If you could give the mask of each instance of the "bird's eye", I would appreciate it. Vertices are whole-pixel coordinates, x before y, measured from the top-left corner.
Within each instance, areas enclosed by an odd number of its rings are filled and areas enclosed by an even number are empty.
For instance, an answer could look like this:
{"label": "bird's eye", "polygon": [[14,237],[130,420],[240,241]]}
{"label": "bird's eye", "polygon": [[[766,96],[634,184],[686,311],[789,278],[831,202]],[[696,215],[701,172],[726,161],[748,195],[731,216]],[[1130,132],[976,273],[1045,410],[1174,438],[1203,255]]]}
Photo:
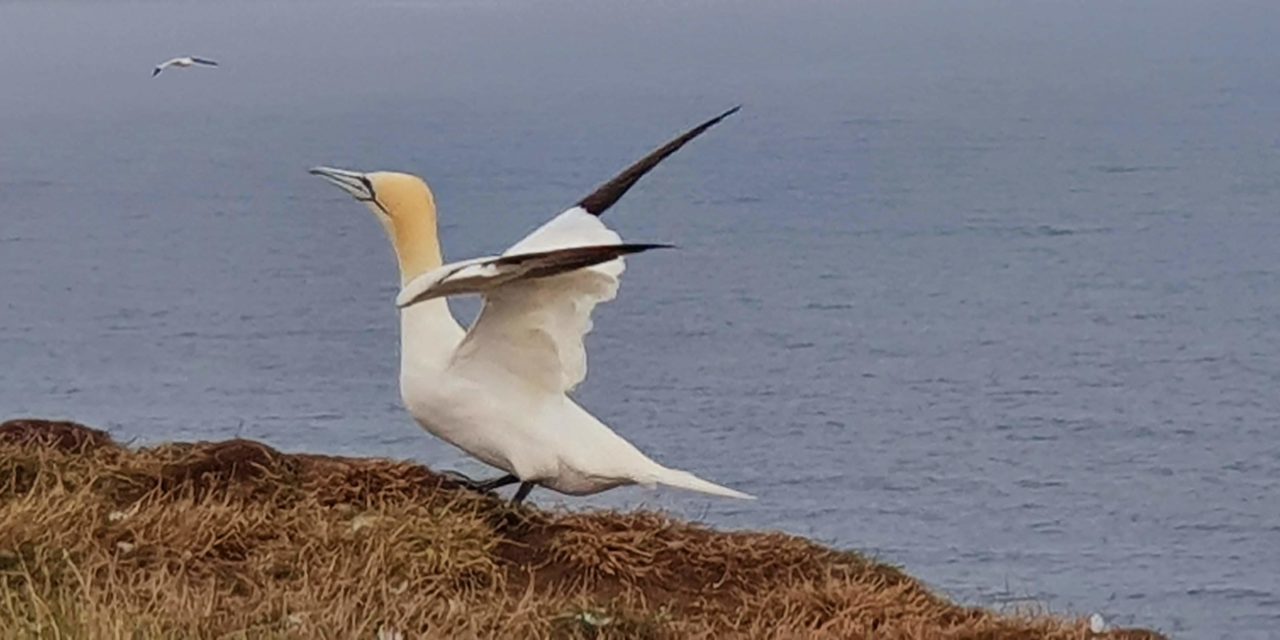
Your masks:
{"label": "bird's eye", "polygon": [[370,195],[372,197],[374,193],[373,187],[370,180],[365,176],[361,176],[360,179],[363,185]]}

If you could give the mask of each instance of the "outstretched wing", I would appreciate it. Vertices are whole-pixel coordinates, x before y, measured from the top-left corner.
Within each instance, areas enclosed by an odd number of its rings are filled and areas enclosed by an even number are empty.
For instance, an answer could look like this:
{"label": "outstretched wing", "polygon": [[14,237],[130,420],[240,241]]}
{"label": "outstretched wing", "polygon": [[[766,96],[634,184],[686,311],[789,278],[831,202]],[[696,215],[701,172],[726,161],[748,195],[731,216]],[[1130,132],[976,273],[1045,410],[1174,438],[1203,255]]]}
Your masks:
{"label": "outstretched wing", "polygon": [[621,198],[644,175],[691,140],[739,109],[735,107],[689,130],[638,161],[588,195],[575,206],[553,218],[496,258],[484,258],[447,265],[410,281],[397,299],[401,306],[425,299],[462,293],[480,293],[484,298],[483,309],[454,354],[453,367],[488,378],[502,377],[512,384],[526,385],[543,392],[567,393],[584,380],[588,369],[583,338],[591,329],[591,315],[596,305],[614,298],[625,266],[621,256],[668,245],[623,244],[619,236],[600,221],[599,216]]}
{"label": "outstretched wing", "polygon": [[673,248],[666,244],[617,244],[613,245],[591,245],[536,252],[487,257],[447,264],[410,281],[397,296],[397,306],[402,308],[436,298],[467,294],[483,294],[517,281],[546,278],[607,262],[627,255],[658,248]]}
{"label": "outstretched wing", "polygon": [[591,314],[597,304],[614,298],[624,266],[622,256],[669,245],[623,244],[615,233],[577,206],[546,223],[502,255],[448,264],[409,281],[396,300],[402,307],[440,296],[479,293],[484,297],[483,309],[454,354],[453,366],[490,379],[496,375],[516,384],[531,386],[541,392],[566,393],[585,379],[587,368],[583,337],[591,330]]}
{"label": "outstretched wing", "polygon": [[159,75],[162,71],[171,66],[178,60],[178,58],[174,58],[165,61],[154,67],[152,74],[152,77]]}
{"label": "outstretched wing", "polygon": [[685,132],[652,152],[627,168],[580,201],[577,205],[593,216],[600,216],[617,201],[646,174],[661,162],[707,130],[724,119],[740,110],[741,106],[736,106],[708,120]]}
{"label": "outstretched wing", "polygon": [[[458,351],[459,355],[470,353],[477,357],[502,357],[508,362],[521,361],[519,376],[544,389],[567,393],[583,381],[588,373],[584,336],[592,330],[591,315],[597,305],[615,298],[626,263],[620,258],[530,284],[527,288],[512,288],[495,296],[488,296],[480,315]],[[589,245],[621,245],[621,237],[579,204],[545,223],[507,250],[504,255],[556,250]],[[514,332],[533,338],[513,348],[492,349],[485,345],[494,337],[500,340]]]}
{"label": "outstretched wing", "polygon": [[197,57],[192,57],[191,59],[194,63],[203,65],[212,66],[218,66],[219,63],[213,60]]}

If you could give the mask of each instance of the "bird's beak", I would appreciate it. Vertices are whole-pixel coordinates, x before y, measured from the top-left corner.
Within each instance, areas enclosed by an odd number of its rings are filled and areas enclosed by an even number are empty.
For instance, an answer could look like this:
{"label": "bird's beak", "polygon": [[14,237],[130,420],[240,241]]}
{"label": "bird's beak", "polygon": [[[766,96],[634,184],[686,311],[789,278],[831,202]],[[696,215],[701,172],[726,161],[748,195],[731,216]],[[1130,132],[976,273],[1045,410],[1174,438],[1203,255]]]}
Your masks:
{"label": "bird's beak", "polygon": [[327,167],[315,167],[309,170],[311,174],[316,175],[337,186],[362,202],[374,202],[375,196],[371,182],[365,174],[357,172]]}

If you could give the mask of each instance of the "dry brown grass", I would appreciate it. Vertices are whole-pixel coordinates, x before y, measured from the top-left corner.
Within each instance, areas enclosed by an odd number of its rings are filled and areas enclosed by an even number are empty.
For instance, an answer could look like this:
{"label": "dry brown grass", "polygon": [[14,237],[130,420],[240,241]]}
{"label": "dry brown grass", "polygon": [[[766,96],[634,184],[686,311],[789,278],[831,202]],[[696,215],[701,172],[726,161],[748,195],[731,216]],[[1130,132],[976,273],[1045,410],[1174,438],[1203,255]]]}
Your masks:
{"label": "dry brown grass", "polygon": [[1081,619],[999,613],[955,605],[893,567],[777,533],[722,533],[652,513],[550,513],[464,492],[421,466],[387,461],[284,454],[250,441],[168,445],[135,451],[118,446],[105,434],[76,424],[26,420],[0,424],[0,637],[93,638],[376,638],[380,629],[401,631],[404,638],[751,638],[1010,639],[1159,638],[1151,632],[1129,630],[1094,636]]}

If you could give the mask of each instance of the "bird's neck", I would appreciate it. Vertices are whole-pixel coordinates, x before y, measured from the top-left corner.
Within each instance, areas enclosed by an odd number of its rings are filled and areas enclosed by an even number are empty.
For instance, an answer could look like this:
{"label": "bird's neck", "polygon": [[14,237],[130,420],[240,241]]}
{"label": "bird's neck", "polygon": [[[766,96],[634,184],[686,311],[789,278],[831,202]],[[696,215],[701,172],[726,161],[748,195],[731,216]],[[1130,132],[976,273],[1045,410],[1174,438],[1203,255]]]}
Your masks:
{"label": "bird's neck", "polygon": [[[415,304],[401,310],[401,374],[416,372],[426,373],[442,370],[448,363],[465,333],[450,312],[446,299],[440,298]],[[387,220],[399,266],[402,288],[414,279],[440,267],[443,262],[433,207],[426,207],[412,215],[396,215]]]}
{"label": "bird's neck", "polygon": [[438,298],[414,304],[400,310],[401,338],[401,374],[416,371],[438,371],[447,366],[455,350],[465,335],[465,331],[452,315],[445,298]]}
{"label": "bird's neck", "polygon": [[401,278],[401,286],[406,285],[415,278],[441,266],[443,262],[440,246],[438,241],[433,234],[428,237],[423,234],[409,237],[396,241],[396,252]]}
{"label": "bird's neck", "polygon": [[436,216],[432,207],[423,207],[421,211],[411,214],[400,214],[385,220],[395,251],[401,276],[401,287],[409,283],[412,279],[439,267],[444,263],[437,230]]}

